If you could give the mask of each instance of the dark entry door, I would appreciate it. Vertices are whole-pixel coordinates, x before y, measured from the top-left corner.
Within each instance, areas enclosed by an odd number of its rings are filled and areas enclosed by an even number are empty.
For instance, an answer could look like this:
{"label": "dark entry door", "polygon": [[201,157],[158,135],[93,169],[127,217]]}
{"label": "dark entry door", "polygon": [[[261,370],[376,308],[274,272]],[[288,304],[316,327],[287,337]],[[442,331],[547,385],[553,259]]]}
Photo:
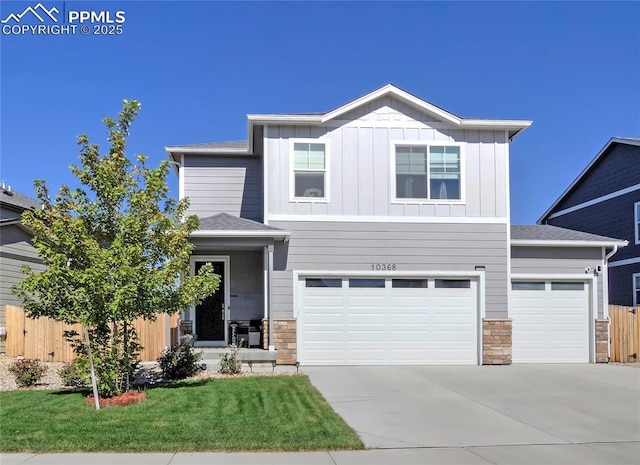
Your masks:
{"label": "dark entry door", "polygon": [[[224,262],[211,262],[215,273],[220,276],[220,285],[217,291],[213,294],[207,297],[201,304],[196,306],[195,313],[195,330],[198,341],[224,341],[225,337],[225,312],[224,303],[225,287]],[[204,264],[210,262],[204,261],[195,263],[196,274]]]}

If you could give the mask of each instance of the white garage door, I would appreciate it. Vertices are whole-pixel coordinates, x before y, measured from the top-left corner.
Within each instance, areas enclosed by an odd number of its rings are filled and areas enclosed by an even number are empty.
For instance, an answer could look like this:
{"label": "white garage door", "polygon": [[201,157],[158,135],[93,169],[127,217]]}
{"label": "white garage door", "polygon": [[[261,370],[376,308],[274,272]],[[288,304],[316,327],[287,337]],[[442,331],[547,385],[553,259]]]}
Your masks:
{"label": "white garage door", "polygon": [[298,354],[300,363],[310,365],[374,365],[397,364],[416,365],[439,364],[477,364],[478,319],[477,282],[469,279],[328,277],[302,277],[298,284]]}
{"label": "white garage door", "polygon": [[512,283],[511,304],[511,314],[513,329],[512,340],[513,347],[512,358],[514,363],[576,363],[589,362],[589,298],[588,285],[583,282],[522,281]]}

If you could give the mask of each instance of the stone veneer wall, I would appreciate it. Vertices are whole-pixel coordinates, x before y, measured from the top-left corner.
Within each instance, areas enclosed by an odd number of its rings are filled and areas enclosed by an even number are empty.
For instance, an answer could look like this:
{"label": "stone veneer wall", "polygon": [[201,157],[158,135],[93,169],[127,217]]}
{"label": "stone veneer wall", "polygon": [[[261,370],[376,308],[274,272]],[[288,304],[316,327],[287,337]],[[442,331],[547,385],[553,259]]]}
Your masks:
{"label": "stone veneer wall", "polygon": [[[297,320],[293,318],[281,318],[273,320],[274,326],[273,337],[274,335],[274,345],[277,352],[277,364],[292,365],[297,362],[297,344],[296,340],[297,328]],[[268,327],[269,323],[267,319],[263,319],[263,347],[266,351],[269,346],[268,336],[269,332]]]}
{"label": "stone veneer wall", "polygon": [[609,355],[608,351],[609,347],[609,320],[605,320],[595,319],[595,327],[596,363],[609,363]]}
{"label": "stone veneer wall", "polygon": [[512,319],[501,319],[483,318],[482,347],[482,363],[485,365],[508,365],[512,363]]}

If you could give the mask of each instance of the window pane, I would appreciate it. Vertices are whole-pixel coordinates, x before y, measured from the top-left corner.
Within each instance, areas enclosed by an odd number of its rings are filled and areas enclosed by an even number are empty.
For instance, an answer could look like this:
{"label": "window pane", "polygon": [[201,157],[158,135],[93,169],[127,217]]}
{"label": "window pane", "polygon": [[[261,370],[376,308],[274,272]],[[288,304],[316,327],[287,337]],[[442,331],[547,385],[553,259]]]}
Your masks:
{"label": "window pane", "polygon": [[426,147],[396,147],[396,173],[401,174],[413,174],[426,175]]}
{"label": "window pane", "polygon": [[448,279],[435,279],[435,288],[470,288],[470,280]]}
{"label": "window pane", "polygon": [[294,143],[294,169],[325,169],[325,145],[318,143]]}
{"label": "window pane", "polygon": [[583,290],[584,288],[584,283],[582,282],[552,282],[551,285],[551,289],[554,290]]}
{"label": "window pane", "polygon": [[453,146],[435,146],[430,148],[430,198],[435,199],[460,199],[460,148]]}
{"label": "window pane", "polygon": [[324,184],[325,176],[324,172],[313,172],[295,171],[295,197],[316,197],[321,198],[325,197],[325,188]]}
{"label": "window pane", "polygon": [[349,278],[349,288],[385,288],[385,279],[383,278],[378,279],[374,278]]}
{"label": "window pane", "polygon": [[545,283],[543,282],[513,282],[512,285],[512,290],[540,290],[544,291],[545,289]]}
{"label": "window pane", "polygon": [[427,199],[427,175],[410,175],[396,174],[396,198],[401,199]]}
{"label": "window pane", "polygon": [[305,287],[327,287],[338,288],[342,287],[342,278],[305,278]]}
{"label": "window pane", "polygon": [[392,288],[428,288],[428,279],[392,279]]}

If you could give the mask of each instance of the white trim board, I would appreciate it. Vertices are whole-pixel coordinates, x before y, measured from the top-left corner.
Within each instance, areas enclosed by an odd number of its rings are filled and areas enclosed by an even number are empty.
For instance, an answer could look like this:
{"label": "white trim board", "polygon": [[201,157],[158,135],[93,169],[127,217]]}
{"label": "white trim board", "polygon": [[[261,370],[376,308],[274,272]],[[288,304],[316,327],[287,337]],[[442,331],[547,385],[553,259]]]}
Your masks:
{"label": "white trim board", "polygon": [[608,263],[608,267],[611,268],[621,266],[629,265],[633,264],[640,263],[640,257],[636,257],[636,258],[627,259],[610,262]]}
{"label": "white trim board", "polygon": [[511,242],[512,246],[523,246],[546,247],[603,247],[624,246],[628,245],[628,241],[596,241],[574,240],[540,240],[518,239],[512,239]]}
{"label": "white trim board", "polygon": [[350,215],[307,215],[277,214],[271,214],[267,217],[269,221],[296,221],[319,222],[383,223],[448,223],[457,224],[461,223],[474,224],[507,224],[507,218],[495,217],[427,217],[370,215],[366,216]]}
{"label": "white trim board", "polygon": [[559,211],[549,216],[546,220],[551,219],[589,207],[618,197],[635,191],[640,190],[640,184],[636,184],[625,188],[608,194],[576,205]]}

